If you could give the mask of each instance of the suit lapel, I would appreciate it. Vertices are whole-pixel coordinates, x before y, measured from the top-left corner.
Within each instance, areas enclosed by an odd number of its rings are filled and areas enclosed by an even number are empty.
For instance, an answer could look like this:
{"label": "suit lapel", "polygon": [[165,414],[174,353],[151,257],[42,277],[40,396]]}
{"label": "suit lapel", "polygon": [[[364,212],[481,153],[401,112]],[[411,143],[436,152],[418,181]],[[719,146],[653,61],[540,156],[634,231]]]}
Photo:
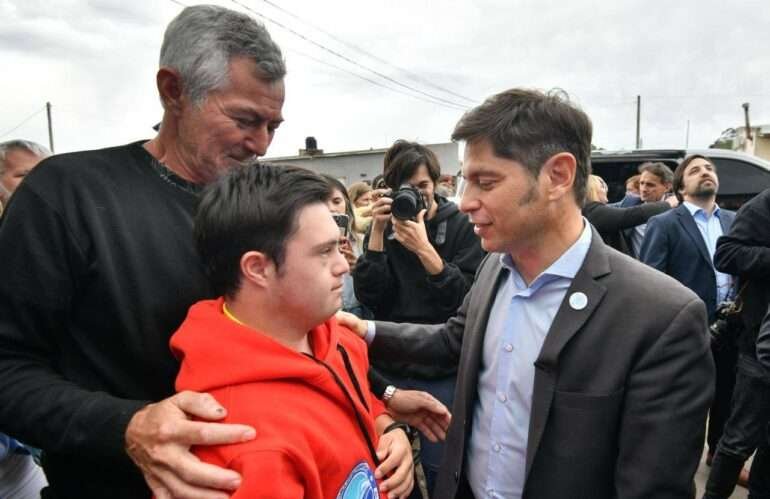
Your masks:
{"label": "suit lapel", "polygon": [[708,265],[713,267],[712,259],[709,254],[702,235],[699,230],[692,216],[689,211],[684,205],[680,205],[676,210],[678,219],[685,231],[693,241],[698,249],[699,252],[708,264]]}
{"label": "suit lapel", "polygon": [[733,213],[729,211],[724,210],[720,210],[720,216],[719,218],[722,229],[723,235],[727,235],[731,227],[734,217]]}
{"label": "suit lapel", "polygon": [[[591,245],[583,264],[573,280],[546,336],[543,346],[535,363],[535,374],[526,461],[526,476],[528,476],[544,431],[553,398],[558,370],[558,362],[560,353],[573,336],[583,327],[605,295],[607,289],[595,279],[610,272],[607,249],[594,228]],[[579,310],[570,304],[570,297],[577,293],[584,293],[587,299],[586,307]]]}

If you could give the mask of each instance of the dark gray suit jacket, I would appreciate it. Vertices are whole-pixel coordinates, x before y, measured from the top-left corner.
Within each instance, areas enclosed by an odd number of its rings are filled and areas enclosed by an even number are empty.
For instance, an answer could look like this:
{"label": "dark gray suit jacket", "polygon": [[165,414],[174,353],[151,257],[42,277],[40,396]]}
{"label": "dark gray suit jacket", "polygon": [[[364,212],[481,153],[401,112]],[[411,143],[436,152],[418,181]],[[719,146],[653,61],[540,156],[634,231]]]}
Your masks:
{"label": "dark gray suit jacket", "polygon": [[[712,258],[694,219],[686,206],[682,204],[675,209],[649,219],[639,257],[641,261],[671,276],[695,292],[704,302],[706,306],[709,322],[713,321],[717,305],[716,275]],[[727,210],[720,210],[719,221],[724,234],[728,234],[735,216],[734,212]]]}
{"label": "dark gray suit jacket", "polygon": [[[702,300],[678,282],[606,246],[595,231],[588,255],[565,296],[580,291],[588,296],[588,306],[574,311],[565,298],[551,326],[537,360],[528,443],[524,497],[528,499],[693,498],[695,491],[693,479],[703,448],[705,417],[713,395],[714,368],[706,332],[706,312]],[[459,364],[452,422],[434,496],[443,499],[458,497],[458,483],[463,475],[467,440],[470,436],[487,322],[499,283],[507,274],[496,254],[490,254],[481,265],[474,283],[457,314],[443,325],[411,325],[379,322],[369,354],[381,360],[403,360],[442,365]]]}

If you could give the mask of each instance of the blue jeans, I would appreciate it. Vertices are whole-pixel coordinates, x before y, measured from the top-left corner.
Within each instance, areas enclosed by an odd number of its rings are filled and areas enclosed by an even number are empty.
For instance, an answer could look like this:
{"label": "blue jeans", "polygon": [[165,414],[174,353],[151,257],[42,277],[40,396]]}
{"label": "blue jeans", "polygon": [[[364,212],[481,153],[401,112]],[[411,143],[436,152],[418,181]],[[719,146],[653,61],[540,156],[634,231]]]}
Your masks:
{"label": "blue jeans", "polygon": [[740,472],[746,460],[756,451],[749,479],[749,499],[770,499],[770,442],[768,442],[768,422],[770,422],[770,381],[756,369],[755,360],[742,357],[739,361],[730,415],[726,423],[713,460],[703,499],[727,499],[734,490]]}

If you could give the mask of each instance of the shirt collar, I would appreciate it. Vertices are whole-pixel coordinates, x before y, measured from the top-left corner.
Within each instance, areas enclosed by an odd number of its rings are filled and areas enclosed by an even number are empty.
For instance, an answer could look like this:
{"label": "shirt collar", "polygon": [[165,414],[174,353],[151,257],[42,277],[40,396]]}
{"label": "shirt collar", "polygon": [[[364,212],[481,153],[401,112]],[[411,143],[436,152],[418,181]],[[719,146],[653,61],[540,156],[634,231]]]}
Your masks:
{"label": "shirt collar", "polygon": [[[590,224],[583,218],[584,226],[580,236],[562,255],[540,274],[530,283],[529,288],[533,292],[554,279],[559,278],[573,279],[582,265],[588,252],[592,238],[592,232]],[[519,290],[527,288],[523,279],[517,271],[510,255],[506,253],[500,256],[501,265],[509,270],[513,279],[514,286]]]}
{"label": "shirt collar", "polygon": [[[699,212],[705,217],[708,218],[708,216],[704,210],[700,207],[694,204],[684,200],[683,204],[694,218]],[[712,215],[720,219],[720,212],[721,210],[718,205],[716,205]]]}

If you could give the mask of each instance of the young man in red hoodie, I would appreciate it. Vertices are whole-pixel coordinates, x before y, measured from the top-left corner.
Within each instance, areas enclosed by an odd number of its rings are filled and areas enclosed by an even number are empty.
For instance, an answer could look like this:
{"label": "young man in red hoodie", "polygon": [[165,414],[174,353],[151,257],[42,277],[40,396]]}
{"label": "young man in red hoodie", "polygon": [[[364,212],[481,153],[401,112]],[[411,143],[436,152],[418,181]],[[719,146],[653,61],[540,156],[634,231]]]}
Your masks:
{"label": "young man in red hoodie", "polygon": [[178,391],[189,390],[211,393],[228,411],[224,423],[245,423],[256,428],[256,439],[240,444],[200,447],[194,451],[203,461],[239,471],[243,481],[233,498],[345,498],[379,498],[377,480],[382,497],[404,498],[411,492],[413,471],[410,444],[401,424],[395,424],[379,401],[371,396],[367,380],[368,362],[366,344],[348,329],[340,326],[332,316],[341,306],[342,277],[350,269],[339,249],[339,231],[325,202],[331,193],[327,182],[309,170],[293,167],[253,164],[233,171],[208,188],[202,199],[195,222],[195,241],[212,286],[220,299],[195,303],[170,343],[182,365],[175,384]]}

